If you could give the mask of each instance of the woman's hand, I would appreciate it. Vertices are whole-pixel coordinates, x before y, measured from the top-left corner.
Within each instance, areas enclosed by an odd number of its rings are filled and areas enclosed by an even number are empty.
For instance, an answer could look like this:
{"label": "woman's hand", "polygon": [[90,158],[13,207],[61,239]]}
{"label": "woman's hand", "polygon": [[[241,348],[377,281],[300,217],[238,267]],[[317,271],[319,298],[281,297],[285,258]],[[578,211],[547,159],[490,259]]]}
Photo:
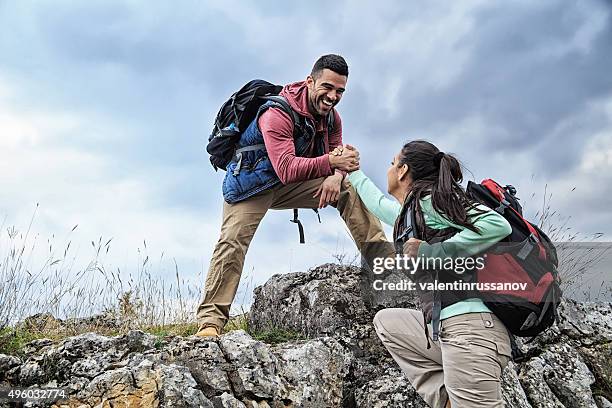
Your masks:
{"label": "woman's hand", "polygon": [[414,238],[410,238],[409,240],[404,243],[403,248],[404,254],[411,257],[417,257],[418,255],[418,251],[420,244],[422,241]]}

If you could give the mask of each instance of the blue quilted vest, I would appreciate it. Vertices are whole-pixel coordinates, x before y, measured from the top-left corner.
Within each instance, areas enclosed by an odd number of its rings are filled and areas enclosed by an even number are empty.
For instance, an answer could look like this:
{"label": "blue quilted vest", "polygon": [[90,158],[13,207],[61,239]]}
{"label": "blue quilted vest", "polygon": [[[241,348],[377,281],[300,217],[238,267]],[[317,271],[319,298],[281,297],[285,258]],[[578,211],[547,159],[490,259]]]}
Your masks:
{"label": "blue quilted vest", "polygon": [[[268,101],[260,107],[255,118],[241,135],[234,158],[228,166],[222,187],[223,195],[226,202],[235,203],[246,199],[278,184],[280,180],[275,172],[265,149],[263,136],[258,125],[258,120],[261,114],[271,107],[276,107],[285,110],[281,104],[274,101]],[[294,145],[297,157],[306,157],[313,138],[316,134],[313,124],[303,116],[288,112],[294,119]],[[314,157],[324,155],[324,137],[320,136],[315,142]],[[328,134],[330,130],[331,123],[328,127]],[[299,123],[295,123],[297,117]]]}

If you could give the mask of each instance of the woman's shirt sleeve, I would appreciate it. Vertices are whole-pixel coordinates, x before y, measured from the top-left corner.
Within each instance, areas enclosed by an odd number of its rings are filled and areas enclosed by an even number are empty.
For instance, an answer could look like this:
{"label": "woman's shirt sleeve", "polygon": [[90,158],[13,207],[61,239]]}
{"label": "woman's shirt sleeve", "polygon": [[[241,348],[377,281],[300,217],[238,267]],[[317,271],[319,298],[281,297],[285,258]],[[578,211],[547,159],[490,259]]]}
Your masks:
{"label": "woman's shirt sleeve", "polygon": [[366,207],[370,211],[383,222],[393,227],[401,209],[401,205],[397,201],[387,198],[365,174],[360,169],[351,173],[348,178]]}
{"label": "woman's shirt sleeve", "polygon": [[453,227],[460,231],[454,236],[443,242],[433,244],[421,243],[419,247],[419,254],[426,257],[441,258],[464,256],[472,256],[482,252],[509,235],[512,231],[510,224],[503,216],[483,205],[479,205],[467,213],[471,221],[479,232],[475,232],[463,226],[456,225],[434,210],[431,201],[431,196],[420,201],[426,223],[430,227],[438,229]]}

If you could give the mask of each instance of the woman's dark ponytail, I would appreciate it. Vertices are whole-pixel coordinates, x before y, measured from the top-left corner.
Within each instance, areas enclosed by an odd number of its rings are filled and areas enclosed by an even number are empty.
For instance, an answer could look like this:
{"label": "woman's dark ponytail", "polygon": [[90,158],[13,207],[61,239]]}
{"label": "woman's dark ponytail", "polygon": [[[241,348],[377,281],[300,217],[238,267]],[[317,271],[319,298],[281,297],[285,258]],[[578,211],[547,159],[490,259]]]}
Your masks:
{"label": "woman's dark ponytail", "polygon": [[467,212],[475,208],[475,203],[470,200],[461,186],[463,179],[460,162],[452,155],[439,151],[437,147],[427,141],[417,140],[405,144],[399,156],[399,165],[407,164],[413,181],[411,188],[411,195],[416,201],[417,210],[420,210],[420,199],[431,194],[432,206],[436,211],[455,224],[463,226],[473,231],[478,232],[477,228],[470,222]]}

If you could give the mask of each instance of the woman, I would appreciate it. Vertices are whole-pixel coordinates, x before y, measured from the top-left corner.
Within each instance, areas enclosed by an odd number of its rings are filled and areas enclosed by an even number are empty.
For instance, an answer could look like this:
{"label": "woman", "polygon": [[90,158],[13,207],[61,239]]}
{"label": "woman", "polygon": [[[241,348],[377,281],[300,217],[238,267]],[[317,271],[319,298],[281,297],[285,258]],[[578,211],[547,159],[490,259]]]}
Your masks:
{"label": "woman", "polygon": [[[442,300],[440,332],[439,342],[428,336],[432,331],[424,326],[422,311],[396,308],[378,311],[374,319],[374,326],[379,337],[392,356],[406,374],[416,390],[430,406],[435,408],[454,407],[503,407],[500,383],[501,372],[511,357],[510,340],[505,326],[476,295],[464,292],[463,297]],[[460,185],[462,178],[460,163],[452,156],[441,152],[431,143],[424,141],[413,141],[406,144],[394,158],[387,173],[388,191],[398,202],[387,199],[361,171],[351,172],[349,179],[370,211],[387,224],[393,225],[402,209],[402,204],[415,199],[417,216],[429,231],[454,229],[456,233],[445,241],[433,244],[411,238],[404,245],[404,253],[411,256],[438,257],[475,255],[510,234],[512,228],[502,216],[484,206],[472,203]],[[334,154],[342,154],[338,149]]]}

